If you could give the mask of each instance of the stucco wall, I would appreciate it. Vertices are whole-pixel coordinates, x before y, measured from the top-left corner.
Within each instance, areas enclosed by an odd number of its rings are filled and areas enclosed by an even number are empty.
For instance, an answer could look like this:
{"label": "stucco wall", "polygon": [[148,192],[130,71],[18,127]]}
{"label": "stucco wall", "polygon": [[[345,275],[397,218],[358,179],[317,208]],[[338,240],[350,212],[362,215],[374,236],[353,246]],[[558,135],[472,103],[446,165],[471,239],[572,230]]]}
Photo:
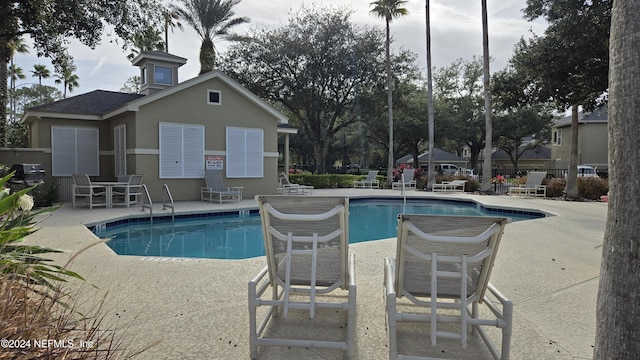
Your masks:
{"label": "stucco wall", "polygon": [[[127,166],[129,173],[144,174],[144,182],[147,186],[154,201],[161,201],[163,183],[168,185],[175,200],[200,200],[200,187],[204,186],[204,179],[159,179],[159,122],[201,125],[205,126],[205,155],[216,155],[223,156],[226,170],[226,127],[231,126],[235,127],[262,128],[264,132],[264,177],[259,179],[224,179],[225,186],[241,186],[245,188],[243,194],[246,199],[256,194],[275,193],[277,184],[277,119],[218,79],[212,79],[143,106],[135,114],[136,118],[135,125],[127,127]],[[207,104],[207,90],[217,90],[221,92],[221,105]],[[134,140],[130,136],[134,131],[138,135]]]}

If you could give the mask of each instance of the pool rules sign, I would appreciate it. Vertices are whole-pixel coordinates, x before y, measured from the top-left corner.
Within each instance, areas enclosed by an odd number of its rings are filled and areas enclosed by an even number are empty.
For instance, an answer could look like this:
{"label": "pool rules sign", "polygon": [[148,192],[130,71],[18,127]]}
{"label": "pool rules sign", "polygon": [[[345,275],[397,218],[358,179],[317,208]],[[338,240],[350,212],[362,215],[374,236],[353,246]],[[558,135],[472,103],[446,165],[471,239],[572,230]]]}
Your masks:
{"label": "pool rules sign", "polygon": [[223,158],[222,156],[218,156],[206,155],[205,158],[205,169],[208,170],[223,170]]}

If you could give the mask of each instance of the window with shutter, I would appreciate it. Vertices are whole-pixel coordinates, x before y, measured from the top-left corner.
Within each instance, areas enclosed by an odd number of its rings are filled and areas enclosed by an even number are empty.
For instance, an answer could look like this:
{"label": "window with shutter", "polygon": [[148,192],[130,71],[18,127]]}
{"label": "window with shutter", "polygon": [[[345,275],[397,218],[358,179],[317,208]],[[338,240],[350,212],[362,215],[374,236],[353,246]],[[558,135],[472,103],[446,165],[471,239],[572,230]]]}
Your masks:
{"label": "window with shutter", "polygon": [[231,178],[260,178],[264,177],[264,173],[263,169],[264,165],[264,135],[262,129],[246,128],[226,127],[226,155],[227,163],[226,167],[227,171],[226,177]]}
{"label": "window with shutter", "polygon": [[91,176],[99,176],[99,132],[97,128],[54,127],[51,128],[52,166],[52,176],[70,176],[75,173],[82,173]]}
{"label": "window with shutter", "polygon": [[203,178],[204,174],[204,126],[198,125],[186,125],[161,123],[159,130],[159,141],[160,147],[159,152],[160,178]]}

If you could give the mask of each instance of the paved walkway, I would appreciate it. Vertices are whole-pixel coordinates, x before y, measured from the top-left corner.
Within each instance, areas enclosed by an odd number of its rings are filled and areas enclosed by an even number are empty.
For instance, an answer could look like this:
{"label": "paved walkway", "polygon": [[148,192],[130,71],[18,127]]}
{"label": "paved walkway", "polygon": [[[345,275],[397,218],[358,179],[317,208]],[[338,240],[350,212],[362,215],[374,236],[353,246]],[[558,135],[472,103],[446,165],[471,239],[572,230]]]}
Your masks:
{"label": "paved walkway", "polygon": [[[71,267],[98,288],[83,285],[81,306],[96,304],[106,292],[105,326],[118,328],[124,342],[133,350],[160,339],[161,343],[142,353],[139,359],[241,359],[249,357],[248,334],[247,284],[265,264],[264,257],[242,260],[222,260],[200,259],[181,261],[150,261],[139,257],[115,255],[105,244],[99,244],[88,249],[74,259]],[[442,197],[457,197],[476,200],[484,204],[504,207],[537,209],[553,215],[547,218],[517,222],[507,226],[492,276],[491,282],[515,303],[511,359],[591,359],[595,333],[595,310],[602,244],[606,219],[607,204],[594,202],[583,203],[509,197],[462,194],[450,195],[410,191],[409,196]],[[388,357],[382,290],[384,257],[394,257],[395,238],[351,245],[351,251],[356,254],[358,294],[357,325],[357,359],[384,359]],[[101,222],[108,219],[141,215],[140,209],[74,209],[68,204],[41,223],[41,230],[32,235],[30,242],[76,251],[99,240],[82,224]],[[343,353],[323,350],[272,348],[260,351],[260,359],[341,359]],[[254,200],[243,200],[240,205],[224,205],[189,202],[176,204],[176,212],[234,208],[257,208]],[[315,190],[313,195],[398,196],[399,191],[383,190],[340,189],[336,190]],[[455,355],[457,350],[428,347],[437,356]],[[156,205],[153,214],[168,213]],[[301,320],[300,331],[310,331]],[[472,353],[464,358],[475,359],[480,355]],[[63,263],[71,252],[57,259]],[[428,338],[417,340],[426,344]]]}

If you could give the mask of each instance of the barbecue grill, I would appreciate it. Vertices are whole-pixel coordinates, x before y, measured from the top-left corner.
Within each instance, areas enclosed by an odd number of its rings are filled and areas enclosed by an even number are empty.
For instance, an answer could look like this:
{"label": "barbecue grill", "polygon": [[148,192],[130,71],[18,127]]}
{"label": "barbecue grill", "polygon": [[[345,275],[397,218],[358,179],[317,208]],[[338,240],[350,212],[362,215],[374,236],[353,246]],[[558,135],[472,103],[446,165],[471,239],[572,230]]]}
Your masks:
{"label": "barbecue grill", "polygon": [[44,182],[45,172],[41,164],[13,164],[10,171],[11,172],[16,171],[10,181],[11,185],[20,185],[24,187],[32,186],[40,184]]}

